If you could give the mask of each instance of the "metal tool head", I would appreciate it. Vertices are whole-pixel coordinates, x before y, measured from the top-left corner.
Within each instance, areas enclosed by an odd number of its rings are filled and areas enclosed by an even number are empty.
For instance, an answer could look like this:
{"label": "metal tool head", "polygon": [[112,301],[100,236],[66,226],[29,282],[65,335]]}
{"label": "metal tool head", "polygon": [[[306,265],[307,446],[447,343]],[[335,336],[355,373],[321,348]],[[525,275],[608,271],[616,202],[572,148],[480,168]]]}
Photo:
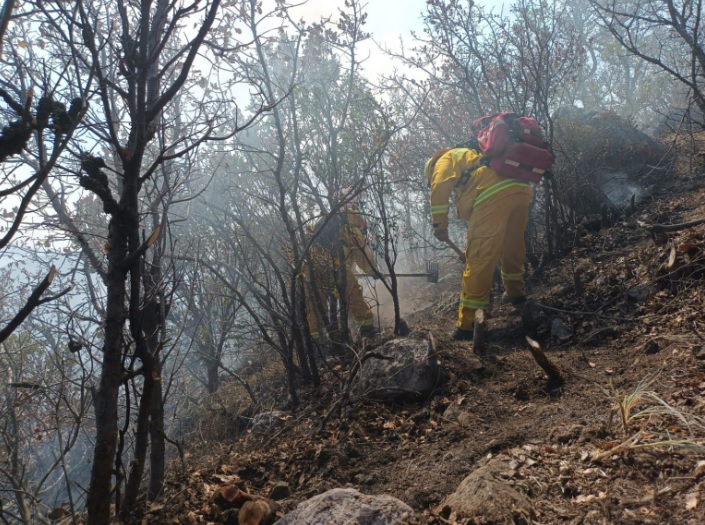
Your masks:
{"label": "metal tool head", "polygon": [[433,261],[427,261],[427,281],[431,283],[437,283],[439,279],[439,267],[437,262]]}

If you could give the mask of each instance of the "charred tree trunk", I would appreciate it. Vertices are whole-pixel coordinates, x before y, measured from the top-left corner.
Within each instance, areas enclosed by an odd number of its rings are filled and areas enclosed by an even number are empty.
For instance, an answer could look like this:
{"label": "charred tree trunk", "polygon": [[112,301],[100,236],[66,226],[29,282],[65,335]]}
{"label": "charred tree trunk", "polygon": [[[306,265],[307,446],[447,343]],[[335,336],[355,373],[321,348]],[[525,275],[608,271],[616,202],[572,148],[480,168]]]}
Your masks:
{"label": "charred tree trunk", "polygon": [[[118,403],[120,386],[127,378],[123,363],[126,359],[125,322],[128,317],[135,355],[143,364],[145,400],[140,401],[138,418],[143,424],[137,431],[147,431],[154,391],[160,379],[158,367],[145,339],[141,316],[141,261],[152,240],[142,244],[140,237],[140,195],[143,184],[155,175],[154,168],[164,162],[163,150],[150,157],[155,162],[142,173],[146,150],[153,140],[161,123],[162,113],[184,86],[202,44],[215,20],[222,0],[213,0],[205,6],[171,10],[168,1],[146,2],[132,8],[123,0],[95,5],[78,0],[70,5],[52,4],[52,22],[55,14],[68,25],[80,25],[81,46],[72,40],[65,43],[76,53],[86,52],[78,61],[86,64],[95,80],[96,99],[104,122],[110,123],[93,136],[114,152],[119,176],[115,184],[101,171],[96,159],[87,154],[82,157],[79,183],[102,200],[103,211],[109,215],[107,254],[108,267],[105,277],[107,292],[102,360],[99,384],[93,395],[96,433],[90,483],[87,496],[88,525],[109,525],[111,518],[110,502],[112,491],[113,465],[121,465],[122,459],[116,456],[118,440]],[[178,43],[183,59],[175,69],[165,54],[182,35],[175,29],[191,16],[197,16],[201,22],[188,44]],[[97,25],[107,16],[121,21],[114,26],[123,30],[114,46],[108,45]],[[123,56],[109,56],[106,60],[120,64],[120,73],[105,65],[107,54],[122,51]],[[120,108],[129,120],[122,127],[114,102],[120,98]],[[115,74],[123,75],[124,81],[119,88],[111,80]],[[148,438],[140,436],[140,450]],[[129,486],[139,486],[138,481],[130,479]]]}
{"label": "charred tree trunk", "polygon": [[[92,525],[110,525],[110,497],[112,486],[113,465],[117,446],[118,396],[123,373],[122,366],[122,356],[124,343],[123,328],[127,313],[125,309],[126,292],[125,287],[126,273],[121,266],[127,254],[127,239],[129,235],[129,228],[119,215],[110,219],[109,231],[108,270],[106,278],[107,284],[107,300],[103,357],[99,386],[93,393],[93,400],[95,412],[96,435],[89,488],[87,499],[88,523]],[[124,201],[131,201],[136,210],[136,192],[131,199],[125,194]]]}
{"label": "charred tree trunk", "polygon": [[319,388],[320,384],[320,377],[315,356],[314,345],[309,331],[307,327],[306,310],[306,300],[305,296],[306,290],[306,284],[302,279],[299,282],[300,287],[297,306],[295,310],[296,314],[295,323],[299,326],[306,328],[300,331],[304,348],[304,354],[303,358],[307,361],[307,366],[311,374],[311,378],[314,386]]}
{"label": "charred tree trunk", "polygon": [[289,314],[290,316],[291,327],[294,349],[296,353],[301,371],[303,383],[312,383],[312,372],[309,366],[309,362],[305,346],[300,322],[299,306],[304,295],[300,294],[301,289],[295,276],[292,280],[291,291],[291,300],[294,307]]}
{"label": "charred tree trunk", "polygon": [[130,515],[134,509],[138,497],[146,463],[147,451],[149,447],[149,422],[156,383],[154,379],[155,368],[152,362],[147,366],[146,362],[143,366],[144,372],[144,381],[142,394],[140,401],[136,424],[134,450],[135,450],[128,476],[123,500],[120,511],[120,516],[123,521],[129,521]]}
{"label": "charred tree trunk", "polygon": [[332,319],[337,319],[339,324],[340,336],[340,342],[344,344],[350,343],[351,339],[351,333],[349,323],[349,291],[347,288],[347,275],[348,269],[346,268],[344,252],[341,244],[339,251],[339,261],[336,276],[337,287],[339,296],[337,316],[333,316]]}
{"label": "charred tree trunk", "polygon": [[166,441],[164,418],[164,402],[162,384],[162,368],[159,356],[156,361],[156,379],[154,388],[152,393],[153,397],[151,405],[150,422],[150,439],[151,443],[150,454],[150,476],[148,490],[148,499],[152,501],[158,498],[161,494],[163,490],[165,471],[165,457]]}
{"label": "charred tree trunk", "polygon": [[211,356],[204,356],[206,371],[206,388],[209,394],[213,394],[218,391],[220,384],[219,372],[220,368],[220,362]]}
{"label": "charred tree trunk", "polygon": [[279,342],[283,355],[282,355],[287,377],[288,388],[290,400],[289,404],[293,407],[298,406],[299,402],[296,379],[296,371],[293,358],[293,350],[286,340],[286,338],[282,330],[278,328],[277,333]]}

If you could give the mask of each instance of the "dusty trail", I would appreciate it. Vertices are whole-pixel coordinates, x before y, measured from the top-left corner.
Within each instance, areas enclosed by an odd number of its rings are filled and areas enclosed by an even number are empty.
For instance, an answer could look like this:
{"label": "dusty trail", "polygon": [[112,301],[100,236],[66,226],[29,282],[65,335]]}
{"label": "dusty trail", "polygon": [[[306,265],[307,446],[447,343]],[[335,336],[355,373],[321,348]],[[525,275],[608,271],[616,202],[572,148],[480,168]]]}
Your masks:
{"label": "dusty trail", "polygon": [[[321,391],[287,420],[284,429],[273,437],[245,434],[227,443],[213,444],[211,455],[192,451],[190,471],[172,478],[163,517],[179,517],[194,511],[201,523],[223,519],[212,501],[212,492],[236,478],[253,493],[267,494],[277,484],[287,483],[290,494],[281,501],[280,515],[301,501],[334,487],[353,487],[367,494],[390,494],[412,506],[427,523],[450,523],[441,505],[467,476],[480,466],[501,462],[501,481],[531,499],[533,523],[661,523],[698,524],[705,523],[705,464],[702,453],[674,446],[681,439],[694,446],[705,446],[705,409],[704,312],[705,226],[674,233],[669,245],[657,246],[636,221],[676,223],[705,215],[705,192],[695,180],[681,181],[679,194],[659,197],[610,228],[582,236],[572,255],[529,282],[533,299],[552,308],[537,315],[535,336],[551,361],[568,372],[564,388],[549,395],[545,375],[529,354],[521,321],[505,307],[495,304],[489,324],[488,350],[499,358],[493,363],[477,360],[468,344],[450,340],[461,269],[454,280],[451,265],[440,271],[448,276],[435,285],[418,284],[405,291],[406,318],[413,330],[433,332],[445,377],[430,400],[401,406],[360,402],[341,419],[332,419],[322,431],[316,427],[337,393]],[[650,378],[654,379],[643,389],[658,397],[636,396],[626,413],[632,415],[649,406],[669,407],[668,413],[624,422],[614,410],[616,399],[623,402]],[[557,318],[572,334],[562,341],[552,336],[551,327]],[[680,273],[663,278],[673,250],[675,246]],[[584,294],[576,295],[573,268],[580,268]],[[671,444],[654,446],[665,435],[670,436]],[[495,502],[501,515],[502,501]]]}

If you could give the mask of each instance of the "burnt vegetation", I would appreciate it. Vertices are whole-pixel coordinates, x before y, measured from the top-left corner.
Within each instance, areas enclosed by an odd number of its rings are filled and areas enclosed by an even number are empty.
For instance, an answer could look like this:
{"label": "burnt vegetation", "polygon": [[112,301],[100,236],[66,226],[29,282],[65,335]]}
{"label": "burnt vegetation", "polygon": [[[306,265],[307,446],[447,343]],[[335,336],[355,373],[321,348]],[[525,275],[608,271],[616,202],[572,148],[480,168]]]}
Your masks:
{"label": "burnt vegetation", "polygon": [[[682,1],[514,0],[506,12],[459,0],[427,1],[404,45],[366,51],[378,36],[371,5],[347,0],[323,19],[303,19],[299,5],[255,0],[4,2],[0,14],[0,375],[8,379],[0,385],[0,522],[7,524],[209,523],[288,524],[321,507],[385,508],[394,523],[701,523],[705,515],[704,390],[705,163],[702,3]],[[502,302],[499,281],[474,343],[450,340],[463,270],[461,246],[453,252],[433,239],[424,163],[437,149],[468,143],[472,119],[502,110],[534,117],[539,121],[557,162],[536,187],[527,231],[529,302],[518,309]],[[348,225],[338,221],[354,206],[371,251],[373,272],[339,262]],[[347,272],[354,273],[374,314],[374,327],[359,330],[349,302],[353,294]],[[451,219],[450,240],[460,245],[466,224]],[[386,61],[383,75],[372,74],[377,60]]]}

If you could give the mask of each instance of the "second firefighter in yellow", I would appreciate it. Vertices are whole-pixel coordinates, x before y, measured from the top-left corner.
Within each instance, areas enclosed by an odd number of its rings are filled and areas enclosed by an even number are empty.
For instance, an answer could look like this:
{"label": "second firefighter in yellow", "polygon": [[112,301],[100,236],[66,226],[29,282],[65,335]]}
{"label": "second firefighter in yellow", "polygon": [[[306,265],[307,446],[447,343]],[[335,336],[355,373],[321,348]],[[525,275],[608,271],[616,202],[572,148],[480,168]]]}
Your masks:
{"label": "second firefighter in yellow", "polygon": [[[340,211],[342,226],[333,246],[314,246],[312,253],[314,268],[313,276],[306,272],[310,288],[315,289],[321,306],[326,307],[330,297],[340,299],[342,291],[361,337],[374,337],[377,333],[371,308],[364,299],[362,286],[358,282],[353,271],[355,264],[364,272],[370,275],[378,274],[373,265],[374,257],[367,242],[366,231],[366,220],[355,206],[349,205]],[[319,338],[319,315],[310,292],[307,296],[307,317],[311,334],[314,339]],[[339,333],[330,333],[331,339],[337,340],[341,337]],[[315,285],[309,281],[316,279]]]}
{"label": "second firefighter in yellow", "polygon": [[465,148],[441,149],[426,163],[425,174],[431,187],[431,208],[434,236],[444,242],[448,240],[448,224],[449,202],[451,194],[455,193],[455,204],[459,218],[468,221],[467,244],[465,252],[466,262],[456,330],[452,334],[454,339],[472,339],[475,311],[488,309],[492,282],[497,262],[501,260],[501,275],[506,294],[513,305],[525,301],[524,278],[524,260],[526,252],[524,238],[532,195],[532,188],[529,182],[502,177],[488,166],[480,165],[482,157],[477,150]]}

